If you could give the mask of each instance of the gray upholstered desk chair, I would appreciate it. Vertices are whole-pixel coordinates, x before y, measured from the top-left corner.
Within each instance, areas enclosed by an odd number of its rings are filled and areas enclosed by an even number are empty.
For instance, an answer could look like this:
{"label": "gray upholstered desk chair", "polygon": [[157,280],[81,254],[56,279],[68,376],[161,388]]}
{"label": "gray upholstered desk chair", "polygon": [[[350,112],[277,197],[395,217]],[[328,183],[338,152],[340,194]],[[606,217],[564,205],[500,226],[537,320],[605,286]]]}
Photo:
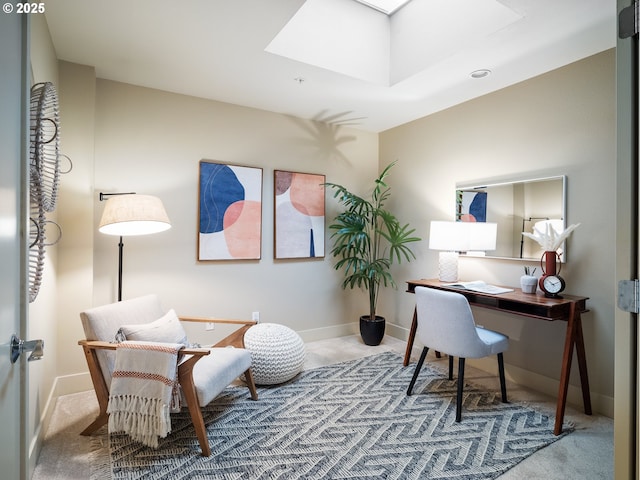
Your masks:
{"label": "gray upholstered desk chair", "polygon": [[[86,339],[79,342],[84,351],[100,408],[98,416],[81,434],[89,435],[108,422],[109,388],[115,364],[116,336],[121,327],[126,326],[127,340],[177,343],[186,343],[186,335],[178,320],[245,324],[228,338],[228,342],[220,342],[215,346],[230,345],[243,347],[242,340],[243,332],[256,322],[177,317],[172,310],[165,313],[156,294],[145,296],[93,308],[80,313]],[[258,398],[251,370],[251,353],[243,348],[187,348],[180,351],[185,356],[178,368],[178,377],[203,455],[210,456],[211,452],[200,407],[208,404],[240,375],[244,375],[253,400]]]}
{"label": "gray upholstered desk chair", "polygon": [[503,353],[508,347],[508,337],[498,332],[477,327],[467,299],[461,294],[423,287],[415,287],[417,318],[417,337],[424,347],[406,394],[411,394],[420,370],[423,364],[429,348],[449,355],[449,378],[452,379],[453,358],[458,357],[459,361],[457,387],[456,421],[460,423],[463,391],[465,358],[480,358],[497,354],[502,398],[502,402],[507,402],[504,368]]}

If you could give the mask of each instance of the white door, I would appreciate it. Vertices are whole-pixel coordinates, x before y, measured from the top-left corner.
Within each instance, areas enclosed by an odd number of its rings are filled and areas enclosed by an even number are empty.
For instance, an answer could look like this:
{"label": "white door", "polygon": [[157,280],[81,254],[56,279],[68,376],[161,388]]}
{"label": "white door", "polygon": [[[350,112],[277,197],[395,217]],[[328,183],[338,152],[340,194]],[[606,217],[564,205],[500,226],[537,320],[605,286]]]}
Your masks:
{"label": "white door", "polygon": [[[638,4],[633,5],[633,0],[617,0],[617,9],[619,13],[617,49],[617,147],[618,151],[617,168],[617,182],[616,277],[623,282],[640,278],[640,192],[638,188],[640,184],[640,105],[639,101],[640,81],[640,63],[637,26]],[[614,441],[615,449],[615,478],[636,479],[640,478],[638,458],[640,403],[640,392],[638,378],[640,363],[638,352],[639,329],[637,307],[635,300],[634,281],[619,285],[618,304],[622,309],[616,311],[615,320]]]}
{"label": "white door", "polygon": [[24,403],[24,359],[20,359],[15,363],[10,362],[10,346],[12,334],[23,335],[26,328],[24,320],[27,304],[24,285],[26,274],[25,248],[21,237],[26,221],[24,190],[21,186],[24,181],[23,169],[28,157],[28,79],[27,75],[28,53],[28,21],[23,15],[0,13],[0,421],[3,430],[0,436],[0,477],[7,480],[27,479],[26,466],[26,427],[22,412]]}

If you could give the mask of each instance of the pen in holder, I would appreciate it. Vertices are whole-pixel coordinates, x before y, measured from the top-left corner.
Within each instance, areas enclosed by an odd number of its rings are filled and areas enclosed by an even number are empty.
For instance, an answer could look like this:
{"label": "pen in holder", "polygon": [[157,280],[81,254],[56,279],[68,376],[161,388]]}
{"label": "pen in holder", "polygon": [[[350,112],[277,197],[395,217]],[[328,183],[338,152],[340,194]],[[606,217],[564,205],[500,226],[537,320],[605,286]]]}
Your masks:
{"label": "pen in holder", "polygon": [[535,267],[532,271],[529,266],[525,266],[524,268],[525,274],[520,278],[522,293],[536,294],[538,279],[534,276],[536,269]]}

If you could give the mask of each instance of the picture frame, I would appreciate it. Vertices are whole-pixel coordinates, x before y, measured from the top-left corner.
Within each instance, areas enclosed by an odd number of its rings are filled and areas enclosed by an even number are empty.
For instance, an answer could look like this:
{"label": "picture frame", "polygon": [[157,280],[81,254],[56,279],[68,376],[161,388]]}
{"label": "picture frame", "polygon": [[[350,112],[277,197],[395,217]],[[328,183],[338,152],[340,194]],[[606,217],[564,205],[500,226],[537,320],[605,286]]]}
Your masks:
{"label": "picture frame", "polygon": [[234,165],[207,160],[200,160],[199,167],[197,261],[234,260],[257,260],[261,258],[262,212],[262,168]]}
{"label": "picture frame", "polygon": [[325,252],[325,175],[278,170],[274,170],[274,259],[324,258]]}
{"label": "picture frame", "polygon": [[456,209],[456,221],[471,222],[486,222],[487,216],[487,191],[469,190],[457,190]]}

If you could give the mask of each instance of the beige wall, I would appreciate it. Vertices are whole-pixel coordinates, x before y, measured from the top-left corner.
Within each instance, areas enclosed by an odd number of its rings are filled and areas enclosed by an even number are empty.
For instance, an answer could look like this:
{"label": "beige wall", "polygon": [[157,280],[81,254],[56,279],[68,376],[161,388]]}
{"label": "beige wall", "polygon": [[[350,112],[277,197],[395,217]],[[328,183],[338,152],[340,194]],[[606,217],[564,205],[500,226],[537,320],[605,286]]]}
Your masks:
{"label": "beige wall", "polygon": [[[273,261],[273,169],[278,169],[325,174],[328,181],[344,183],[358,190],[377,175],[377,135],[351,129],[321,125],[283,115],[98,79],[95,83],[95,154],[78,155],[75,161],[78,169],[93,170],[93,177],[82,174],[82,191],[78,188],[73,191],[74,201],[62,215],[65,228],[75,232],[67,241],[87,240],[80,247],[79,258],[69,256],[61,286],[73,299],[73,311],[65,304],[59,322],[66,335],[61,342],[67,358],[60,361],[60,374],[72,375],[86,370],[80,349],[74,344],[81,334],[78,310],[116,300],[118,238],[97,233],[97,225],[104,206],[98,199],[99,192],[134,192],[156,195],[162,199],[172,223],[170,231],[150,236],[125,238],[124,256],[123,299],[155,291],[161,296],[164,306],[183,314],[229,318],[251,318],[252,311],[259,311],[263,322],[283,323],[298,331],[308,340],[352,333],[361,307],[339,288],[340,276],[333,269],[331,259]],[[201,158],[263,168],[263,222],[262,259],[257,261],[196,262],[198,167]],[[65,91],[88,89],[92,81],[69,73],[86,67],[62,63],[61,69]],[[85,105],[70,98],[62,105],[66,115],[75,123],[87,122]],[[224,329],[208,332],[200,328],[188,331],[192,340],[207,343],[222,337]],[[93,246],[92,258],[84,255],[84,246]],[[336,209],[332,198],[327,203],[329,215]],[[60,249],[71,248],[62,240]]]}
{"label": "beige wall", "polygon": [[94,222],[92,201],[94,176],[95,98],[95,73],[94,68],[60,61],[60,96],[64,133],[62,139],[62,149],[73,161],[73,170],[65,176],[60,188],[59,220],[64,230],[64,235],[58,246],[59,261],[58,268],[58,341],[60,353],[57,358],[58,372],[62,379],[61,392],[69,389],[64,384],[84,368],[85,359],[76,341],[83,337],[79,314],[93,294],[93,251],[95,231],[92,227]]}
{"label": "beige wall", "polygon": [[[567,293],[588,296],[590,312],[582,316],[594,409],[612,416],[615,291],[614,257],[615,233],[615,54],[611,50],[527,81],[382,133],[380,137],[380,166],[398,158],[399,163],[391,182],[396,189],[395,205],[404,218],[414,224],[423,238],[428,239],[428,225],[431,220],[454,220],[455,183],[506,177],[568,175],[567,224],[582,223],[570,238],[567,250],[568,262],[561,271],[567,282]],[[530,320],[484,310],[476,312],[480,324],[506,332],[512,340],[506,358],[508,374],[520,383],[556,395],[564,339],[565,323]],[[460,260],[460,276],[465,280],[479,279],[518,287],[524,263],[517,261],[466,258]],[[437,252],[429,251],[426,239],[417,249],[418,261],[402,269],[400,278],[437,278]],[[406,331],[411,321],[412,299],[400,290],[386,296],[386,310],[392,305],[398,322]],[[579,405],[581,401],[576,387],[571,387],[569,401]],[[579,385],[575,367],[570,384]],[[483,361],[483,368],[494,368]]]}

